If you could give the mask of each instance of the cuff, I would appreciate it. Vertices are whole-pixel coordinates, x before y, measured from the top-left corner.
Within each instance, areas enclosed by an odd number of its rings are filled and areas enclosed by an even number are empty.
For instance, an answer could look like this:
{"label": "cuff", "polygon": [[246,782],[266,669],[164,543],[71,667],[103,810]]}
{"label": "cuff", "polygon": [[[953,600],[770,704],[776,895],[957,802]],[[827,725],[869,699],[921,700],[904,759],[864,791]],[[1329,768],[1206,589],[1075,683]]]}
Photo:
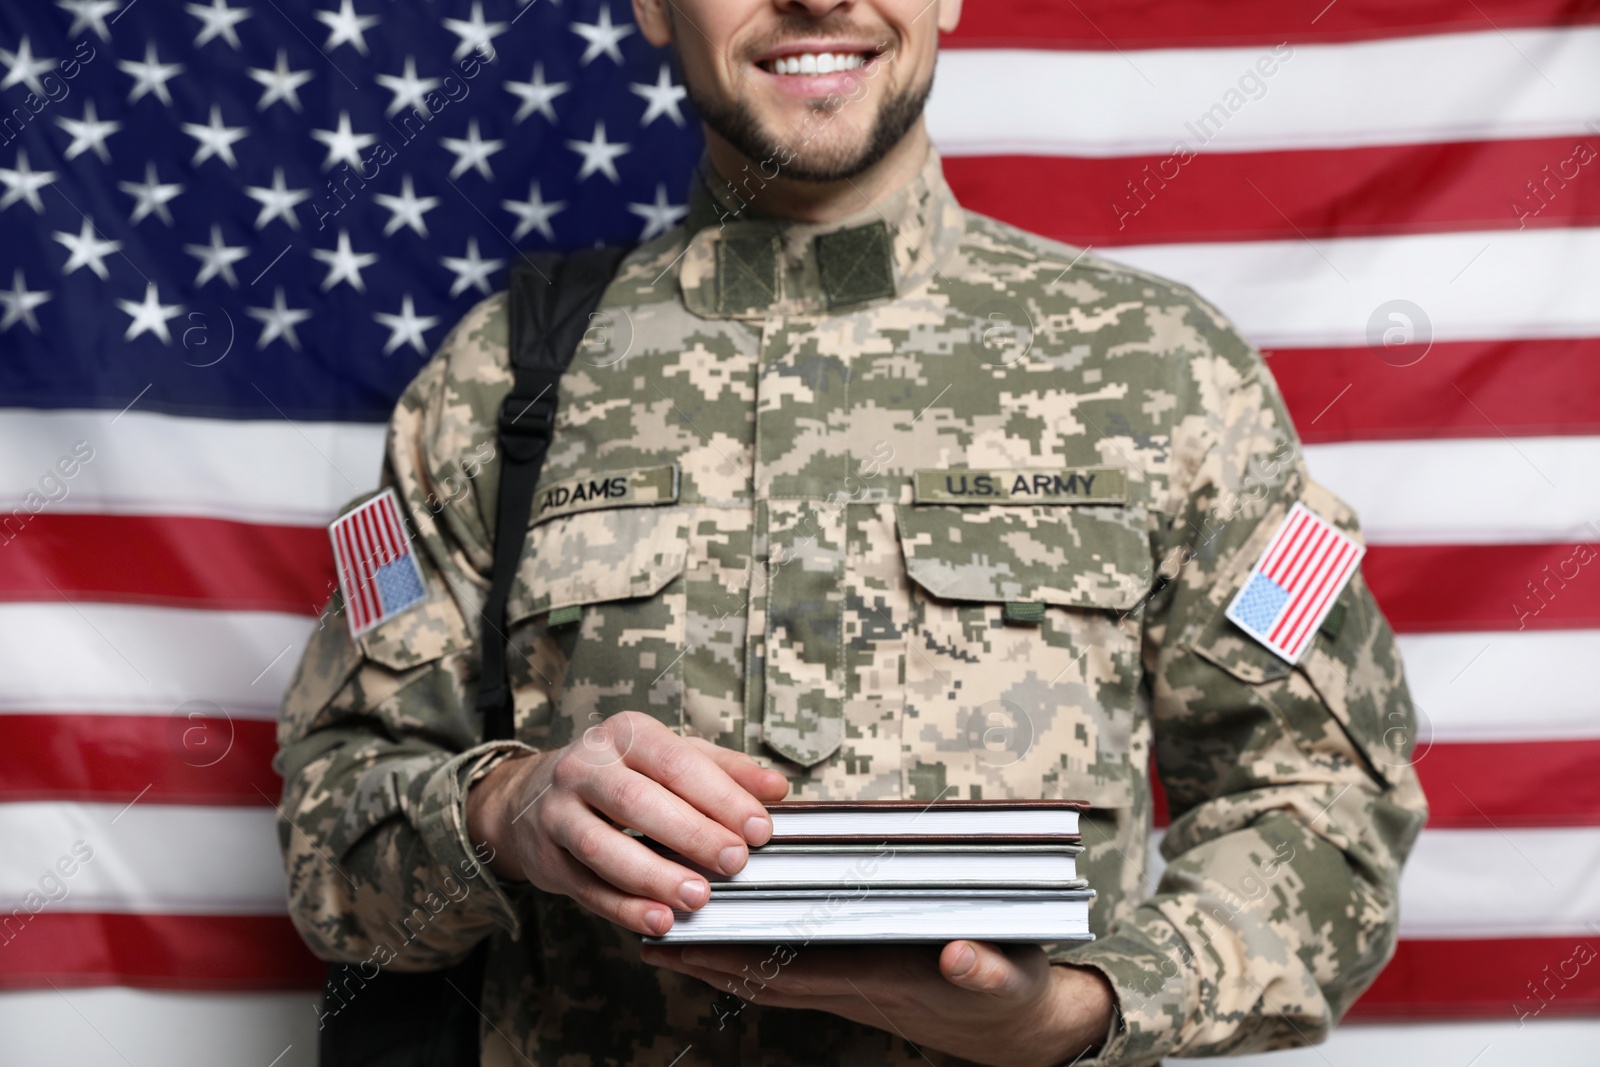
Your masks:
{"label": "cuff", "polygon": [[482,860],[466,832],[466,804],[468,789],[492,768],[512,757],[532,754],[537,750],[515,741],[493,741],[471,748],[451,758],[424,779],[416,810],[418,830],[429,853],[448,875],[463,879],[478,897],[477,908],[515,938],[521,935],[518,911],[508,893],[511,884],[502,884]]}
{"label": "cuff", "polygon": [[1179,933],[1158,913],[1141,908],[1130,921],[1121,922],[1116,933],[1096,941],[1063,948],[1052,954],[1053,961],[1094,968],[1107,978],[1115,997],[1113,1020],[1097,1054],[1091,1059],[1080,1060],[1075,1067],[1142,1067],[1177,1052],[1186,1020],[1193,1017],[1198,996],[1191,951]]}

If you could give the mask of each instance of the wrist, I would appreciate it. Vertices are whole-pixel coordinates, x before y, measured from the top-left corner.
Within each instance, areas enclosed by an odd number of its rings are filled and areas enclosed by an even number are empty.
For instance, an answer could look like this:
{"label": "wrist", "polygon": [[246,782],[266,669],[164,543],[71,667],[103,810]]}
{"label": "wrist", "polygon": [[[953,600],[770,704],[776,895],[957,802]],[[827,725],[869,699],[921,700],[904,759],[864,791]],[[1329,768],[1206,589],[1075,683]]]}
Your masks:
{"label": "wrist", "polygon": [[1051,965],[1053,1015],[1052,1024],[1044,1030],[1051,1035],[1046,1064],[1074,1063],[1104,1044],[1115,1012],[1115,995],[1107,978],[1094,968],[1061,963]]}
{"label": "wrist", "polygon": [[538,753],[517,753],[496,763],[469,787],[466,799],[466,826],[468,837],[481,854],[487,849],[487,865],[498,879],[514,881],[527,881],[512,841],[513,825],[516,815],[511,802],[520,795],[527,776],[540,761]]}

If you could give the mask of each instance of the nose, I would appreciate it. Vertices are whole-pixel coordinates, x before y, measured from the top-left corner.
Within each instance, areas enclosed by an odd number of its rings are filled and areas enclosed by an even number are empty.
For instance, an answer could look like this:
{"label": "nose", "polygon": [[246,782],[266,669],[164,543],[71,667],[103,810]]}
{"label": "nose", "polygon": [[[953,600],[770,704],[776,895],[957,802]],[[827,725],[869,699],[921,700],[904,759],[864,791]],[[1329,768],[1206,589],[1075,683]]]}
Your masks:
{"label": "nose", "polygon": [[804,14],[814,18],[821,18],[836,11],[847,10],[854,6],[854,0],[775,0],[776,6],[781,12],[787,13]]}

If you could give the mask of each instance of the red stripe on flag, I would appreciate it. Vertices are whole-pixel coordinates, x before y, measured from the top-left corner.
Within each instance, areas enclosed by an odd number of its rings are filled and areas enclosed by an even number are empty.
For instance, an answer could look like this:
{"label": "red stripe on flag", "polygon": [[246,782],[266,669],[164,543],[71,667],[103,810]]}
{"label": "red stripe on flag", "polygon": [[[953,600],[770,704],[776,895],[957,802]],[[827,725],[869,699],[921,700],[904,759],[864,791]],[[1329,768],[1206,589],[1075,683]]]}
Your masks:
{"label": "red stripe on flag", "polygon": [[363,611],[362,606],[359,569],[349,522],[341,518],[332,528],[337,564],[340,574],[346,614],[352,625],[359,627]]}
{"label": "red stripe on flag", "polygon": [[21,535],[0,549],[0,600],[56,601],[62,598],[181,606],[195,601],[217,609],[271,611],[317,615],[331,594],[333,574],[326,535],[321,527],[278,526],[179,516],[64,514],[46,513],[36,516]]}
{"label": "red stripe on flag", "polygon": [[1296,611],[1300,616],[1284,643],[1287,648],[1298,654],[1311,622],[1317,619],[1329,597],[1341,587],[1351,559],[1355,553],[1354,545],[1343,541],[1336,541],[1335,546],[1329,553],[1316,585],[1310,592],[1303,595]]}
{"label": "red stripe on flag", "polygon": [[49,907],[35,915],[23,907],[0,917],[0,990],[44,987],[47,982],[70,986],[120,985],[141,988],[223,990],[316,989],[323,983],[326,967],[309,952],[286,916],[225,916],[62,912]]}
{"label": "red stripe on flag", "polygon": [[1391,366],[1369,347],[1278,349],[1267,353],[1268,364],[1281,389],[1302,439],[1309,444],[1365,440],[1600,434],[1600,338],[1551,338],[1489,341],[1435,342],[1417,362],[1405,367]]}
{"label": "red stripe on flag", "polygon": [[[1365,1018],[1437,1016],[1442,1017],[1486,1016],[1506,1021],[1594,1013],[1600,1004],[1600,936],[1576,935],[1563,937],[1480,940],[1401,940],[1392,960],[1352,1008],[1350,1017]],[[1493,906],[1486,895],[1486,907]]]}
{"label": "red stripe on flag", "polygon": [[1391,625],[1399,633],[1498,631],[1600,628],[1600,543],[1370,546],[1362,562],[1363,574]]}
{"label": "red stripe on flag", "polygon": [[1231,0],[1227,3],[1197,4],[1180,0],[1096,0],[1061,4],[1052,0],[991,0],[964,6],[957,30],[942,37],[943,47],[996,48],[1049,48],[1094,50],[1294,43],[1324,43],[1437,33],[1488,32],[1516,28],[1591,24],[1600,21],[1600,12],[1592,4],[1570,0],[1475,0],[1470,5],[1434,0],[1396,4],[1382,0],[1340,0],[1323,8],[1321,4],[1286,4],[1272,0]]}
{"label": "red stripe on flag", "polygon": [[[1592,771],[1600,762],[1600,739],[1568,739],[1530,742],[1434,743],[1424,736],[1412,758],[1430,807],[1428,827],[1439,829],[1493,829],[1503,827],[1600,826],[1600,777]],[[1153,824],[1157,829],[1168,827],[1171,818],[1166,794],[1157,774],[1151,773]]]}
{"label": "red stripe on flag", "polygon": [[372,550],[365,537],[363,526],[365,510],[358,510],[352,518],[347,530],[349,542],[354,552],[353,560],[357,572],[356,587],[361,603],[361,610],[354,622],[358,629],[363,629],[376,619],[380,610],[372,584]]}
{"label": "red stripe on flag", "polygon": [[79,801],[156,803],[252,806],[272,803],[281,793],[281,780],[270,766],[276,750],[276,723],[269,721],[201,717],[97,714],[31,714],[0,714],[0,802],[37,801]]}
{"label": "red stripe on flag", "polygon": [[[1600,135],[1519,140],[1391,145],[1357,148],[1201,153],[1183,162],[1171,151],[1159,155],[1100,158],[1056,156],[981,156],[944,158],[946,177],[962,205],[1055,240],[1094,248],[1179,242],[1268,240],[1600,225],[1600,168],[1573,159],[1579,142],[1600,153]],[[1557,183],[1536,194],[1527,184]]]}
{"label": "red stripe on flag", "polygon": [[1428,826],[1438,828],[1474,828],[1600,825],[1600,776],[1593,772],[1600,763],[1600,739],[1573,740],[1430,744],[1424,739],[1412,757],[1430,807]]}
{"label": "red stripe on flag", "polygon": [[1277,581],[1279,570],[1289,549],[1296,542],[1301,526],[1309,519],[1305,512],[1297,512],[1289,521],[1288,525],[1276,535],[1274,544],[1270,548],[1267,559],[1260,570],[1270,579]]}

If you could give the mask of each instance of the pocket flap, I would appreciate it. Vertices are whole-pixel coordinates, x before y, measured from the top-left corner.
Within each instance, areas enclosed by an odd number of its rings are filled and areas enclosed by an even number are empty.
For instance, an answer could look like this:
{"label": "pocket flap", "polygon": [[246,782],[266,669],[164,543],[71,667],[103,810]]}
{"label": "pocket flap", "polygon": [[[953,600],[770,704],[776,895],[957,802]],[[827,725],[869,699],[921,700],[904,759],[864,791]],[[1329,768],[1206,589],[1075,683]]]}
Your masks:
{"label": "pocket flap", "polygon": [[689,512],[681,507],[623,507],[574,512],[541,521],[529,529],[521,562],[507,602],[509,623],[562,607],[654,595],[684,571],[687,559]]}
{"label": "pocket flap", "polygon": [[1113,610],[1133,608],[1146,593],[1151,579],[1149,547],[1142,509],[1121,507],[1067,508],[1043,506],[961,506],[897,504],[900,539],[908,574],[931,595],[942,599],[993,602],[1032,602]]}

